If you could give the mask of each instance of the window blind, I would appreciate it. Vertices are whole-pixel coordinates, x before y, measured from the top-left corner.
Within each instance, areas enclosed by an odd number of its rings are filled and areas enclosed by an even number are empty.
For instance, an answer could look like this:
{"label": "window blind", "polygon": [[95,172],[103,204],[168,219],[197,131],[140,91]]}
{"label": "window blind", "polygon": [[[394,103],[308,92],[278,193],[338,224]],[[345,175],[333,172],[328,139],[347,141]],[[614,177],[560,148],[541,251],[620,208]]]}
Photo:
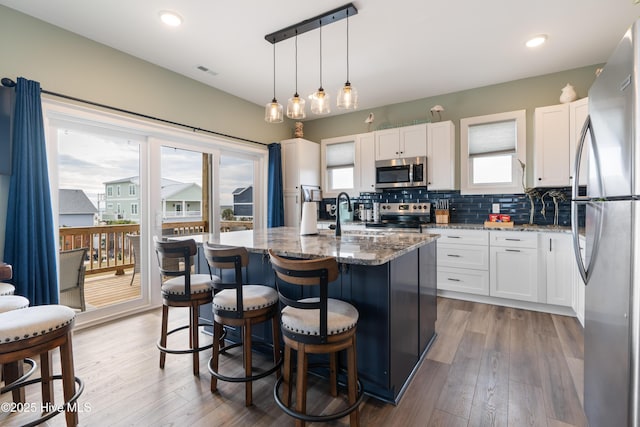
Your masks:
{"label": "window blind", "polygon": [[468,142],[469,156],[480,156],[500,154],[516,153],[517,124],[515,119],[503,121],[468,126]]}
{"label": "window blind", "polygon": [[331,144],[326,146],[326,164],[327,168],[345,167],[354,165],[354,157],[355,149],[354,142],[346,142],[342,143]]}

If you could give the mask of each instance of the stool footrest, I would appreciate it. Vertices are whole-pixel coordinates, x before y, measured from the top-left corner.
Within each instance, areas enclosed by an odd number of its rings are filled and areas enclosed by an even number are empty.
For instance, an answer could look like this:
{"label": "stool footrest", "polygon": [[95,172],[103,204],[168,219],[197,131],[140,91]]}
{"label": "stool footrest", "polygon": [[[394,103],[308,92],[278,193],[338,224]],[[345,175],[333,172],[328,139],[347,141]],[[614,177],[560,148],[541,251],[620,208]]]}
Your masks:
{"label": "stool footrest", "polygon": [[[364,397],[364,391],[360,380],[356,379],[357,389],[357,395],[355,403],[340,411],[331,414],[321,415],[317,415],[302,413],[292,409],[285,405],[279,395],[279,390],[285,377],[281,376],[275,383],[273,391],[273,395],[277,405],[288,415],[297,419],[308,422],[326,422],[336,420],[344,417],[350,414],[358,408]],[[327,366],[324,364],[312,364],[308,367],[319,366]]]}
{"label": "stool footrest", "polygon": [[29,358],[24,358],[24,362],[31,366],[30,370],[17,379],[11,383],[6,385],[0,389],[0,395],[13,390],[20,387],[24,383],[25,383],[30,376],[34,373],[37,368],[37,364],[34,360]]}
{"label": "stool footrest", "polygon": [[[247,377],[229,377],[214,371],[211,365],[213,361],[213,357],[210,357],[208,363],[208,369],[210,374],[214,376],[220,380],[230,382],[248,382],[260,379],[268,376],[272,374],[278,370],[281,366],[283,362],[283,358],[281,357],[277,364],[276,364],[267,370],[258,374]],[[225,347],[225,349],[236,347],[242,344],[233,344],[233,345]]]}
{"label": "stool footrest", "polygon": [[[213,343],[208,345],[199,347],[194,349],[188,349],[180,350],[170,349],[161,345],[159,339],[156,344],[157,348],[162,352],[173,354],[188,354],[202,351],[213,348]],[[167,332],[167,336],[172,334],[181,330],[188,329],[190,325],[183,325],[185,326],[178,327]],[[211,323],[200,323],[196,326],[211,326]]]}
{"label": "stool footrest", "polygon": [[[24,375],[22,378],[9,385],[4,387],[0,393],[1,394],[12,391],[15,389],[42,382],[43,378],[38,378],[30,380],[25,380]],[[66,409],[73,405],[84,391],[84,383],[79,377],[74,377],[74,380],[78,387],[74,395],[67,401],[65,401],[63,405]],[[65,411],[52,411],[54,412],[49,412],[35,420],[21,426],[23,427],[32,427],[40,424]],[[63,376],[59,374],[51,376],[51,380],[63,380]]]}

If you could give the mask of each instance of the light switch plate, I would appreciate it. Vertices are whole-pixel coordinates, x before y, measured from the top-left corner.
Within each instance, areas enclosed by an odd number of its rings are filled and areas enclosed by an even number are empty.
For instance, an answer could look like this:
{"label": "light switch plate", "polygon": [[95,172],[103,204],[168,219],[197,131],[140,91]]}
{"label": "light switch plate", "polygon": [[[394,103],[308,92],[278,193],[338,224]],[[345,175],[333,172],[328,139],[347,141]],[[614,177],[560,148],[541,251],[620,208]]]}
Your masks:
{"label": "light switch plate", "polygon": [[492,213],[497,214],[501,213],[500,212],[500,204],[498,203],[493,203],[492,206]]}

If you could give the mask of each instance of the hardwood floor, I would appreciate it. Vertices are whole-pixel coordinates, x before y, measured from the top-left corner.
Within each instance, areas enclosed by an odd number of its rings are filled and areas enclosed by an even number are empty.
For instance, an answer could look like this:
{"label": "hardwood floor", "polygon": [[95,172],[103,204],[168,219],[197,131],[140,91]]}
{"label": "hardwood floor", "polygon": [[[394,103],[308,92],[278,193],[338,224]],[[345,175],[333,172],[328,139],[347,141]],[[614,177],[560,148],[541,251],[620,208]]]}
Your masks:
{"label": "hardwood floor", "polygon": [[[361,426],[536,426],[563,427],[587,425],[582,407],[583,355],[582,330],[576,319],[528,311],[440,298],[438,302],[438,337],[398,406],[389,405],[367,397],[361,408]],[[209,392],[209,376],[206,366],[210,353],[201,354],[200,377],[191,375],[191,361],[189,355],[168,355],[165,370],[158,368],[159,355],[155,345],[160,329],[160,309],[76,332],[74,336],[74,356],[77,375],[84,380],[86,387],[79,403],[86,408],[79,416],[82,426],[120,426],[179,425],[202,426],[291,426],[294,422],[275,405],[272,395],[273,376],[254,382],[254,406],[244,407],[244,385],[237,383],[219,383],[218,393]],[[328,385],[311,377],[310,382],[316,383],[308,398],[308,409],[312,411],[333,410],[344,402],[326,397]],[[224,358],[220,367],[230,373],[241,370],[241,351],[235,348],[230,356]],[[0,425],[20,425],[25,415],[0,413]],[[175,325],[187,319],[187,311],[170,309],[170,322]],[[39,398],[39,386],[30,386],[27,393],[31,400]],[[64,426],[64,418],[61,414],[48,423],[53,426]],[[187,339],[186,335],[175,337],[174,345],[181,346]],[[348,426],[348,416],[329,425]],[[9,397],[2,395],[2,403]]]}

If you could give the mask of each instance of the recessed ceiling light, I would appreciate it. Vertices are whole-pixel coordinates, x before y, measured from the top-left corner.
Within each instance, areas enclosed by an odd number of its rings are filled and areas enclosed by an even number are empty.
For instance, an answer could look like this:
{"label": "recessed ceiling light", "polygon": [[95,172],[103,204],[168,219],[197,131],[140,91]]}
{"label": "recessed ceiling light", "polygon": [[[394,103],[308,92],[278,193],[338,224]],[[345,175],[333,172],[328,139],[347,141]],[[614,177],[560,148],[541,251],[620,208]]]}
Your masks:
{"label": "recessed ceiling light", "polygon": [[167,25],[175,27],[181,25],[182,21],[182,17],[176,13],[175,12],[167,11],[161,11],[160,14],[160,20]]}
{"label": "recessed ceiling light", "polygon": [[543,34],[534,37],[530,39],[526,42],[526,46],[531,48],[539,46],[545,43],[547,39],[547,35]]}

